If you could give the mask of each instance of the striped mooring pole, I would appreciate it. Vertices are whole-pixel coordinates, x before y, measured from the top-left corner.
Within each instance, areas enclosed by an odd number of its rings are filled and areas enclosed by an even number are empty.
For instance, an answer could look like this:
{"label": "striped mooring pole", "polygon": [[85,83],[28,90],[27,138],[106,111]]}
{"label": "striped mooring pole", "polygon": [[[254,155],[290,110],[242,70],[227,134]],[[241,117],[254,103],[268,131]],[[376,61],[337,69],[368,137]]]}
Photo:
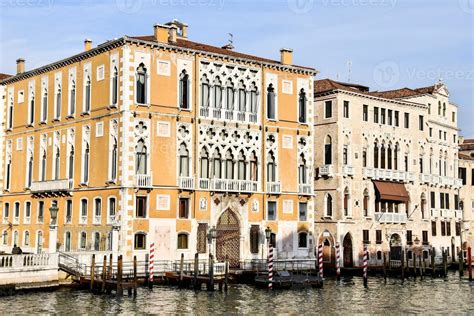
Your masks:
{"label": "striped mooring pole", "polygon": [[318,252],[319,270],[319,275],[322,280],[323,278],[323,246],[321,243],[318,247]]}
{"label": "striped mooring pole", "polygon": [[152,288],[154,280],[154,243],[151,243],[150,245],[149,264],[149,287]]}
{"label": "striped mooring pole", "polygon": [[340,280],[340,246],[338,242],[336,245],[336,274],[337,280]]}
{"label": "striped mooring pole", "polygon": [[268,258],[268,289],[272,291],[273,283],[273,247],[271,243],[269,243]]}
{"label": "striped mooring pole", "polygon": [[364,249],[363,266],[363,278],[364,286],[367,287],[367,279],[368,261],[368,252],[367,245],[364,245]]}

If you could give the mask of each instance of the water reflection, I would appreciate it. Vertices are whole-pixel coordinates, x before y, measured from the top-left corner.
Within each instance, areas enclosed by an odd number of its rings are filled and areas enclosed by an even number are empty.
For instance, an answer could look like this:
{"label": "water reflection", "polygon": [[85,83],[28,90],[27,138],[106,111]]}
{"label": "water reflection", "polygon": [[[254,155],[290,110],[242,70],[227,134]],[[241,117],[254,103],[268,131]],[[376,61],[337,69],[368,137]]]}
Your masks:
{"label": "water reflection", "polygon": [[402,285],[399,279],[388,279],[386,285],[382,278],[369,278],[369,288],[364,288],[360,277],[344,278],[339,282],[327,280],[323,289],[306,289],[268,292],[245,285],[235,285],[230,287],[227,294],[219,292],[210,293],[205,291],[197,292],[166,287],[156,287],[151,291],[145,288],[140,288],[136,299],[125,296],[121,298],[104,295],[94,295],[87,292],[68,289],[62,289],[52,292],[29,293],[0,298],[0,310],[2,314],[15,313],[59,313],[63,314],[74,313],[99,313],[104,312],[116,314],[145,313],[222,314],[226,313],[249,314],[258,314],[269,313],[273,314],[328,313],[365,313],[470,313],[474,312],[474,284],[470,284],[466,281],[460,281],[457,275],[452,272],[447,280],[439,279],[409,280]]}

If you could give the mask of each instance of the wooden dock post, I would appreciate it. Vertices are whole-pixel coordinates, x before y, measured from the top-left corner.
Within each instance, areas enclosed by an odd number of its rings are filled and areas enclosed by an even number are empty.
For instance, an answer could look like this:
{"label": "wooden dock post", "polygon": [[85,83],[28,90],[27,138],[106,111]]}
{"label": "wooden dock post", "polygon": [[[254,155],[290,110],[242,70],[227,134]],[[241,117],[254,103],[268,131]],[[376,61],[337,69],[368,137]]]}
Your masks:
{"label": "wooden dock post", "polygon": [[138,257],[134,256],[133,269],[134,284],[133,285],[133,295],[136,296],[137,294],[137,286],[138,282],[137,271],[137,258]]}
{"label": "wooden dock post", "polygon": [[209,257],[209,278],[208,287],[208,291],[214,291],[214,262],[212,254],[210,254]]}
{"label": "wooden dock post", "polygon": [[405,252],[403,249],[401,252],[401,274],[402,282],[404,281],[405,269],[404,265],[405,261]]}
{"label": "wooden dock post", "polygon": [[386,252],[383,252],[383,270],[384,280],[386,283],[387,279],[387,259]]}
{"label": "wooden dock post", "polygon": [[420,278],[423,279],[423,275],[422,264],[422,256],[420,253],[419,258],[419,270]]}
{"label": "wooden dock post", "polygon": [[179,287],[182,287],[183,285],[184,271],[184,255],[182,252],[180,260],[179,282]]}
{"label": "wooden dock post", "polygon": [[226,254],[225,261],[225,270],[224,287],[224,291],[227,292],[228,290],[228,278],[229,270],[228,257]]}
{"label": "wooden dock post", "polygon": [[95,254],[93,254],[92,257],[91,270],[91,274],[90,279],[91,277],[90,284],[90,290],[92,291],[94,290],[94,286],[95,270]]}
{"label": "wooden dock post", "polygon": [[444,277],[447,277],[447,250],[444,250],[443,253],[443,269]]}
{"label": "wooden dock post", "polygon": [[123,259],[122,255],[119,255],[118,257],[117,270],[117,286],[116,290],[117,296],[123,296],[123,286],[122,282],[123,278],[122,272],[123,274]]}
{"label": "wooden dock post", "polygon": [[472,264],[472,260],[471,247],[468,247],[467,250],[467,259],[469,275],[469,282],[471,282],[473,281]]}
{"label": "wooden dock post", "polygon": [[435,259],[435,248],[432,248],[431,255],[431,260],[432,278],[434,278],[436,274]]}
{"label": "wooden dock post", "polygon": [[460,251],[459,250],[458,258],[459,274],[460,278],[462,278],[464,274],[463,268],[464,268],[463,256],[463,252],[462,247]]}
{"label": "wooden dock post", "polygon": [[112,279],[113,273],[113,256],[111,253],[109,257],[109,261],[108,274],[107,279]]}
{"label": "wooden dock post", "polygon": [[417,257],[414,251],[412,251],[412,255],[413,267],[413,272],[414,278],[416,281],[417,273]]}
{"label": "wooden dock post", "polygon": [[105,291],[105,287],[107,275],[107,255],[104,255],[103,263],[102,274],[102,283],[101,292],[104,293]]}
{"label": "wooden dock post", "polygon": [[198,253],[195,253],[194,262],[194,269],[193,282],[193,286],[196,291],[198,288],[198,282],[197,280],[199,272],[199,257]]}

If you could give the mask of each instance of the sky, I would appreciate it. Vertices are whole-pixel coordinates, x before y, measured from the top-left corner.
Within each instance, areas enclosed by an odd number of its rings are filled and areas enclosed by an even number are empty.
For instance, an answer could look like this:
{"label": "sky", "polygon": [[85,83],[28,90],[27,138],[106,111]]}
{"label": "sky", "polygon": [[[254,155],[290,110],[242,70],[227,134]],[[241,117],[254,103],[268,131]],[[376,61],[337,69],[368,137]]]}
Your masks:
{"label": "sky", "polygon": [[95,45],[126,35],[151,35],[154,23],[163,23],[176,19],[189,24],[189,36],[191,40],[221,46],[228,42],[228,33],[232,33],[236,51],[279,60],[279,48],[293,48],[294,64],[314,67],[320,72],[316,78],[327,78],[366,85],[373,90],[386,90],[408,87],[414,88],[431,85],[442,79],[450,92],[450,100],[459,106],[459,119],[460,135],[474,139],[474,24],[474,0],[214,0],[109,0],[105,1],[19,0],[0,0],[0,72],[14,74],[16,69],[15,60],[20,57],[26,59],[26,70],[33,69],[83,51],[83,40],[90,37]]}

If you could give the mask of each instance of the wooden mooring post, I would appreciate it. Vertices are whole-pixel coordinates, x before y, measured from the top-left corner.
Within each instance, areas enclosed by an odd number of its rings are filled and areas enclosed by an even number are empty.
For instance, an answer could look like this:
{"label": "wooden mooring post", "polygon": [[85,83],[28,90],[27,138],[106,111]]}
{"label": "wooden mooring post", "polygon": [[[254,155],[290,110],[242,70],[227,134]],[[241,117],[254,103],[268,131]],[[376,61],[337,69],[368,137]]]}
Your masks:
{"label": "wooden mooring post", "polygon": [[117,296],[123,296],[123,283],[122,285],[123,279],[123,259],[122,255],[120,255],[118,256],[117,269],[117,286],[116,290]]}
{"label": "wooden mooring post", "polygon": [[448,268],[447,259],[447,250],[444,250],[443,253],[443,271],[444,277],[447,277],[447,266]]}
{"label": "wooden mooring post", "polygon": [[420,254],[418,258],[419,260],[419,270],[420,278],[423,279],[422,261],[422,254]]}
{"label": "wooden mooring post", "polygon": [[401,252],[401,276],[402,282],[404,281],[405,271],[404,263],[405,261],[405,252],[403,249]]}
{"label": "wooden mooring post", "polygon": [[387,279],[387,259],[386,252],[383,252],[383,270],[384,280],[386,283]]}
{"label": "wooden mooring post", "polygon": [[469,278],[469,282],[471,282],[473,281],[472,264],[472,258],[471,247],[468,247],[467,250],[467,258]]}
{"label": "wooden mooring post", "polygon": [[199,257],[198,253],[195,253],[194,262],[194,269],[193,282],[193,286],[196,291],[198,288],[198,283],[199,265]]}
{"label": "wooden mooring post", "polygon": [[435,248],[432,248],[431,255],[431,267],[432,271],[431,269],[432,278],[435,278],[436,273],[435,258]]}
{"label": "wooden mooring post", "polygon": [[229,268],[228,257],[226,254],[225,261],[225,268],[224,285],[224,291],[227,292],[228,290],[228,280]]}
{"label": "wooden mooring post", "polygon": [[180,260],[179,275],[179,287],[181,287],[183,286],[184,270],[183,272],[184,266],[184,255],[182,252]]}
{"label": "wooden mooring post", "polygon": [[413,275],[415,280],[416,280],[417,274],[417,257],[414,251],[412,253],[413,270]]}
{"label": "wooden mooring post", "polygon": [[458,256],[458,260],[459,274],[460,278],[462,278],[464,274],[464,267],[463,252],[462,248],[459,252]]}
{"label": "wooden mooring post", "polygon": [[103,293],[105,292],[105,288],[107,276],[107,255],[104,255],[103,261],[102,276],[101,292]]}
{"label": "wooden mooring post", "polygon": [[209,254],[209,280],[207,284],[207,290],[210,291],[214,291],[214,262],[212,254]]}
{"label": "wooden mooring post", "polygon": [[92,291],[94,290],[94,286],[95,270],[95,254],[92,255],[91,270],[91,274],[90,279],[91,277],[90,284],[90,290]]}
{"label": "wooden mooring post", "polygon": [[134,256],[133,269],[133,282],[134,280],[133,289],[133,295],[136,296],[137,294],[138,277],[137,276],[137,258],[138,257]]}

